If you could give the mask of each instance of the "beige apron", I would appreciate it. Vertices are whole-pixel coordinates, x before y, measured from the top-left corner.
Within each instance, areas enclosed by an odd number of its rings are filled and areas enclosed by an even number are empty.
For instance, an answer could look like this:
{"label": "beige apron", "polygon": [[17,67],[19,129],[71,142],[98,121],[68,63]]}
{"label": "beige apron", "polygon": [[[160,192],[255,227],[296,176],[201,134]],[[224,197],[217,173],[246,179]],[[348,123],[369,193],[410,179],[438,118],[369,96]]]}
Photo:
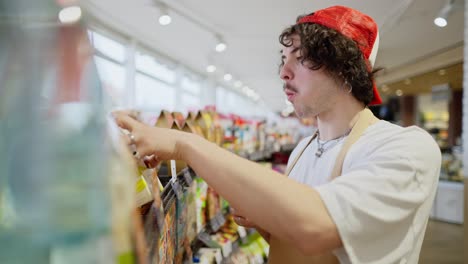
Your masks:
{"label": "beige apron", "polygon": [[[270,247],[268,264],[312,264],[316,263],[325,264],[330,264],[339,263],[338,259],[333,254],[331,251],[322,255],[310,256],[303,255],[299,250],[295,248],[287,242],[271,236],[269,241]],[[351,122],[352,129],[349,135],[345,141],[341,150],[337,157],[330,179],[331,180],[341,175],[344,159],[349,149],[360,137],[365,130],[371,125],[378,121],[378,120],[369,109],[365,108],[356,115]],[[318,133],[316,133],[296,157],[287,170],[286,175],[290,173],[305,150],[316,137]]]}

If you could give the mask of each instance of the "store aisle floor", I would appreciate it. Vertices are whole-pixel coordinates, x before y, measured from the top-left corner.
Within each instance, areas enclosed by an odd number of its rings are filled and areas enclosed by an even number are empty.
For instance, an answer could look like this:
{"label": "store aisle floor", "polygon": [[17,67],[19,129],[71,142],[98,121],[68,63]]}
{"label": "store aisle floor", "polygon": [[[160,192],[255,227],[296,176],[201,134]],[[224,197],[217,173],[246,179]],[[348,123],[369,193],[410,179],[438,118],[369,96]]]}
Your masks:
{"label": "store aisle floor", "polygon": [[436,221],[430,221],[427,228],[424,243],[423,242],[419,264],[460,264],[464,263],[463,259],[464,255],[463,249],[464,245],[463,232],[463,225],[452,224]]}

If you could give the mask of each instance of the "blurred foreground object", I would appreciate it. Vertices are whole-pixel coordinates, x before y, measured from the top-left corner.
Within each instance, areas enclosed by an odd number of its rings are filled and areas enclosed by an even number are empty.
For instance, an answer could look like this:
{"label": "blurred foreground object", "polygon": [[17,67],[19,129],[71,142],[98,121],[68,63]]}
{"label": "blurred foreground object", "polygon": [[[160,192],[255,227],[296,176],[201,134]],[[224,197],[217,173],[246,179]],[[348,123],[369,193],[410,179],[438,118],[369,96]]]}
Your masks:
{"label": "blurred foreground object", "polygon": [[0,263],[133,263],[135,259],[132,216],[135,206],[133,176],[136,172],[131,156],[125,154],[126,148],[120,146],[119,130],[106,120],[102,102],[102,91],[92,56],[93,50],[89,44],[87,30],[78,23],[59,23],[59,13],[62,7],[52,0],[16,1],[0,0],[0,206]]}

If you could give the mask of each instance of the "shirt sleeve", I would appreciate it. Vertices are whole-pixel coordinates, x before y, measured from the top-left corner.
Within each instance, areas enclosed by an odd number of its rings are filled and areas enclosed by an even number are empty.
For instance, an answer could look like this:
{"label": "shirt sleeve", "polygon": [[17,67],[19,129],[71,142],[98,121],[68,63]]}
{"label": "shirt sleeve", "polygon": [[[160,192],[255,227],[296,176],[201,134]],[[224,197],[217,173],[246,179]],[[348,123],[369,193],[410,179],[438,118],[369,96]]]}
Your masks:
{"label": "shirt sleeve", "polygon": [[[437,184],[441,163],[440,150],[430,136],[423,133],[412,133],[411,136],[396,137],[387,141],[376,147],[368,146],[369,152],[355,155],[342,175],[329,183],[316,188],[336,225],[346,252],[350,258],[351,263],[397,263],[414,249],[417,238],[417,232],[424,231],[424,225],[427,220]],[[416,219],[425,219],[424,223],[415,224]],[[430,208],[419,210],[424,205]],[[432,200],[425,204],[428,199]]]}

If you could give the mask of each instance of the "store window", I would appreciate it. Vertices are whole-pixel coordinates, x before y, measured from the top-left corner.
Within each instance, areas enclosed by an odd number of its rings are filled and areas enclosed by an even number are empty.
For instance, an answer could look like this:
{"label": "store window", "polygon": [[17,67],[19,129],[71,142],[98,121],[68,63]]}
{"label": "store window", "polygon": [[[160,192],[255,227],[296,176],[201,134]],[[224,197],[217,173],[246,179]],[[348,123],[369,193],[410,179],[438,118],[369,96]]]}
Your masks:
{"label": "store window", "polygon": [[227,93],[228,93],[226,89],[223,87],[217,86],[219,87],[216,87],[216,110],[222,113],[228,113],[228,108],[226,103],[226,99],[228,95]]}
{"label": "store window", "polygon": [[243,116],[250,116],[254,113],[251,112],[254,111],[253,103],[248,98],[241,95],[233,91],[223,87],[216,87],[216,106],[218,111],[222,113],[231,113]]}
{"label": "store window", "polygon": [[188,92],[194,95],[199,95],[201,90],[201,86],[200,82],[198,82],[188,77],[184,76],[181,81],[181,86],[184,92]]}
{"label": "store window", "polygon": [[177,77],[176,71],[172,69],[168,66],[164,64],[159,62],[152,56],[138,52],[135,58],[135,64],[137,71],[145,73],[162,81],[167,83],[171,83],[171,84],[175,82]]}
{"label": "store window", "polygon": [[164,110],[168,110],[172,111],[174,109],[175,101],[175,89],[168,84],[158,80],[150,77],[141,73],[137,73],[136,77],[135,88],[135,104],[137,108],[146,110],[157,111]]}
{"label": "store window", "polygon": [[124,105],[125,90],[126,80],[125,74],[125,70],[124,66],[116,63],[104,58],[99,56],[94,57],[100,80],[101,80],[104,92],[110,99],[112,106],[120,106]]}
{"label": "store window", "polygon": [[122,106],[125,103],[126,85],[126,46],[122,43],[108,36],[103,35],[94,31],[89,30],[88,35],[91,43],[96,51],[95,54],[94,59],[104,92],[107,101],[110,101],[110,107]]}
{"label": "store window", "polygon": [[90,38],[92,44],[99,54],[103,55],[103,57],[107,57],[120,63],[124,63],[126,59],[126,49],[125,45],[111,38],[98,33],[93,31],[87,31]]}
{"label": "store window", "polygon": [[190,95],[192,94],[183,93],[181,97],[181,106],[182,104],[181,110],[188,111],[194,111],[201,108],[200,102],[200,98],[198,96]]}
{"label": "store window", "polygon": [[186,75],[181,78],[180,87],[181,87],[180,92],[181,92],[180,97],[180,104],[178,107],[182,112],[191,111],[195,111],[198,109],[202,108],[201,101],[201,83],[194,78],[193,78]]}

